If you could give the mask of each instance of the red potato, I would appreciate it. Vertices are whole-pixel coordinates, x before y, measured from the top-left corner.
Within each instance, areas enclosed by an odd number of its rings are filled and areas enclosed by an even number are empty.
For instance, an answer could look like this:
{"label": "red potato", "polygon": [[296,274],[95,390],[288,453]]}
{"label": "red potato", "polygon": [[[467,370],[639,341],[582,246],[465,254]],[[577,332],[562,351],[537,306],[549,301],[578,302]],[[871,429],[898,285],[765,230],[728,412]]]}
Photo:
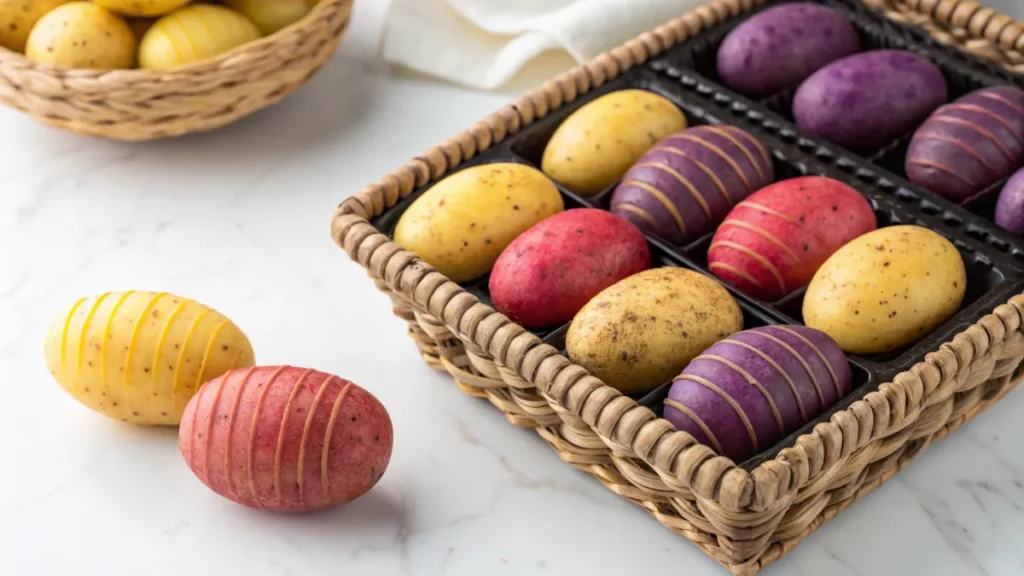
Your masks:
{"label": "red potato", "polygon": [[369,491],[386,471],[392,453],[393,427],[386,409],[373,395],[351,382],[326,373],[287,366],[266,366],[233,370],[204,384],[186,407],[179,430],[179,446],[184,459],[197,477],[217,494],[249,507],[290,512],[303,512],[336,506],[350,501]]}
{"label": "red potato", "polygon": [[709,269],[723,280],[749,295],[767,301],[777,300],[808,284],[819,267],[837,250],[849,241],[876,228],[876,217],[868,201],[854,189],[838,181],[823,177],[809,176],[781,181],[761,189],[736,206],[727,216],[713,238],[708,255]]}
{"label": "red potato", "polygon": [[604,289],[627,277],[650,267],[650,251],[643,234],[629,222],[602,210],[585,208],[565,211],[541,221],[515,239],[502,253],[496,262],[489,281],[490,297],[496,309],[526,328],[538,328],[558,325],[570,321],[586,303]]}

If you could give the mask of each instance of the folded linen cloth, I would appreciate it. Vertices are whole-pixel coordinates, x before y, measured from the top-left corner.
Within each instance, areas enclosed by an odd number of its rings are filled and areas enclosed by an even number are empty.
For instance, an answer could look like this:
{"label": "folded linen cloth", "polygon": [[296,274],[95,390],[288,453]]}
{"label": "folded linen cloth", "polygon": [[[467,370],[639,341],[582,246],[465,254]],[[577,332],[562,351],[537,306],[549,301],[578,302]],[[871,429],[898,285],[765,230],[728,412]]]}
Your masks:
{"label": "folded linen cloth", "polygon": [[578,63],[596,56],[645,31],[693,9],[708,0],[393,0],[384,16],[380,54],[385,61],[469,87],[480,89],[497,89],[508,83],[528,64],[547,52],[562,51]]}

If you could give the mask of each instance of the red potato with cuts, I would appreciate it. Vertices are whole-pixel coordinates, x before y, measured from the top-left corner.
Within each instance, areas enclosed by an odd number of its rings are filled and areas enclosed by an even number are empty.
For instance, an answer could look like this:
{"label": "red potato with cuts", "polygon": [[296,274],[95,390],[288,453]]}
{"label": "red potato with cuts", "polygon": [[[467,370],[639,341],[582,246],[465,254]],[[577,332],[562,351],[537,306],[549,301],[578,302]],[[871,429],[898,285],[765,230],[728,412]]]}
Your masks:
{"label": "red potato with cuts", "polygon": [[585,208],[565,211],[543,220],[516,238],[502,253],[496,262],[489,280],[490,297],[495,308],[525,328],[532,329],[554,326],[570,321],[583,306],[601,291],[625,278],[650,267],[650,251],[643,234],[629,222],[602,210]]}
{"label": "red potato with cuts", "polygon": [[371,393],[346,380],[323,372],[287,366],[265,366],[233,370],[204,384],[187,406],[179,430],[180,452],[195,475],[217,494],[246,506],[285,512],[304,512],[332,507],[351,501],[369,491],[385,472],[392,454],[393,427],[386,409]]}
{"label": "red potato with cuts", "polygon": [[709,269],[718,277],[749,295],[767,301],[775,301],[808,284],[817,270],[831,254],[856,237],[876,229],[876,217],[868,201],[854,189],[838,181],[824,177],[808,176],[781,181],[759,190],[737,205],[727,216],[713,238],[708,254]]}

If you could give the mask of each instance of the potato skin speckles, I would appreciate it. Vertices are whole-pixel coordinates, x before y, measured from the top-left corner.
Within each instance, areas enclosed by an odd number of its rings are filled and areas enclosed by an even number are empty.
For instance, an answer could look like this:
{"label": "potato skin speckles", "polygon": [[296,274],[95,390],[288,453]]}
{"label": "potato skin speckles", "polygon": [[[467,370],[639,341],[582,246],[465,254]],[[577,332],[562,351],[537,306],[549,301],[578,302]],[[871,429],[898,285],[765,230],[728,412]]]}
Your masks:
{"label": "potato skin speckles", "polygon": [[401,217],[394,231],[395,242],[416,254],[451,280],[461,282],[480,277],[490,271],[500,254],[515,238],[538,222],[563,210],[564,203],[554,183],[537,169],[523,164],[496,163],[467,168],[446,177],[417,198]]}
{"label": "potato skin speckles", "polygon": [[201,303],[169,294],[131,291],[122,293],[108,293],[81,299],[55,318],[47,335],[44,349],[47,367],[65,391],[84,405],[111,418],[141,425],[177,425],[187,402],[203,383],[231,369],[253,365],[255,360],[252,348],[244,333],[230,320]]}
{"label": "potato skin speckles", "polygon": [[246,506],[286,512],[303,512],[338,506],[365,494],[377,483],[388,467],[393,449],[393,425],[386,409],[372,394],[345,379],[318,371],[288,366],[264,366],[233,370],[207,383],[189,403],[179,429],[179,448],[186,462],[200,480],[218,494]]}
{"label": "potato skin speckles", "polygon": [[545,219],[519,236],[499,257],[489,279],[489,294],[496,309],[527,329],[559,325],[569,321],[593,296],[618,281],[650,267],[650,251],[646,240],[640,231],[627,222],[605,211],[587,208],[569,210]]}
{"label": "potato skin speckles", "polygon": [[627,89],[609,93],[587,103],[574,112],[557,128],[545,148],[542,159],[542,170],[554,180],[582,196],[592,196],[613,185],[637,159],[663,138],[687,127],[687,121],[682,112],[668,99],[649,91],[638,89]]}
{"label": "potato skin speckles", "polygon": [[736,301],[718,282],[702,274],[678,268],[655,268],[631,276],[602,291],[580,310],[573,320],[565,340],[569,358],[609,385],[625,393],[638,393],[652,389],[677,374],[693,358],[717,340],[742,329],[742,314]]}
{"label": "potato skin speckles", "polygon": [[830,255],[848,242],[877,228],[876,217],[868,201],[854,189],[838,181],[818,176],[808,176],[781,181],[764,188],[749,197],[734,208],[719,227],[708,250],[709,269],[720,278],[747,294],[768,302],[776,301],[808,284],[816,271]]}
{"label": "potato skin speckles", "polygon": [[136,59],[137,40],[132,30],[122,17],[92,3],[77,1],[59,6],[41,18],[29,34],[25,49],[26,57],[33,62],[63,68],[114,69],[124,69],[133,67]]}
{"label": "potato skin speckles", "polygon": [[830,335],[846,353],[874,354],[898,349],[917,341],[956,313],[964,298],[967,280],[965,265],[958,251],[947,239],[932,231],[918,226],[901,225],[881,228],[853,240],[834,253],[815,274],[805,293],[803,307],[804,324]]}
{"label": "potato skin speckles", "polygon": [[59,6],[72,0],[0,0],[0,46],[17,52],[24,52],[27,40],[32,29],[43,16]]}

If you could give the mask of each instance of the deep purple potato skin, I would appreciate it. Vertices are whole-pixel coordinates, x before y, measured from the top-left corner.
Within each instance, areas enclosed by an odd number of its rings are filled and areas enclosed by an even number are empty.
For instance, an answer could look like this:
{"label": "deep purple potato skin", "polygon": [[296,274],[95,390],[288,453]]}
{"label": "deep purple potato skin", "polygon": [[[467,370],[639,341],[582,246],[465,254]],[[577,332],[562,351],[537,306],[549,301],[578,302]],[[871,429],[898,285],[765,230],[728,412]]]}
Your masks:
{"label": "deep purple potato skin", "polygon": [[998,198],[995,213],[995,223],[999,226],[1014,233],[1024,235],[1024,167],[1015,173],[1003,187]]}
{"label": "deep purple potato skin", "polygon": [[[805,326],[788,325],[760,327],[739,332],[711,346],[689,364],[675,380],[668,394],[663,416],[679,429],[687,432],[700,442],[739,462],[769,448],[851,392],[852,373],[847,359],[836,343],[826,334]],[[718,390],[734,400],[746,416],[754,433],[753,440],[740,415]],[[672,403],[682,404],[705,425],[713,437],[709,437],[701,425]],[[774,401],[775,410],[758,387],[750,383],[743,371],[755,380]],[[779,368],[789,377],[792,387]]]}
{"label": "deep purple potato skin", "polygon": [[974,194],[1008,176],[1024,159],[1024,91],[1011,86],[998,86],[974,91],[936,110],[915,133],[907,153],[905,171],[910,180],[954,202],[961,203]]}
{"label": "deep purple potato skin", "polygon": [[775,92],[794,87],[820,68],[836,60],[860,51],[861,45],[858,32],[842,13],[822,5],[805,2],[797,2],[772,8],[755,15],[736,27],[723,41],[717,53],[717,71],[724,85],[752,98],[762,98]]}
{"label": "deep purple potato skin", "polygon": [[854,151],[870,151],[889,142],[923,121],[933,111],[948,100],[948,88],[942,72],[926,58],[909,51],[889,50],[876,50],[856,54],[831,63],[813,74],[797,90],[793,105],[793,116],[802,130]]}
{"label": "deep purple potato skin", "polygon": [[682,245],[710,231],[722,221],[734,205],[774,180],[774,169],[770,155],[761,143],[748,133],[736,127],[720,125],[689,128],[666,137],[640,158],[625,175],[611,197],[611,212],[640,228],[643,232],[657,236],[676,245]]}

